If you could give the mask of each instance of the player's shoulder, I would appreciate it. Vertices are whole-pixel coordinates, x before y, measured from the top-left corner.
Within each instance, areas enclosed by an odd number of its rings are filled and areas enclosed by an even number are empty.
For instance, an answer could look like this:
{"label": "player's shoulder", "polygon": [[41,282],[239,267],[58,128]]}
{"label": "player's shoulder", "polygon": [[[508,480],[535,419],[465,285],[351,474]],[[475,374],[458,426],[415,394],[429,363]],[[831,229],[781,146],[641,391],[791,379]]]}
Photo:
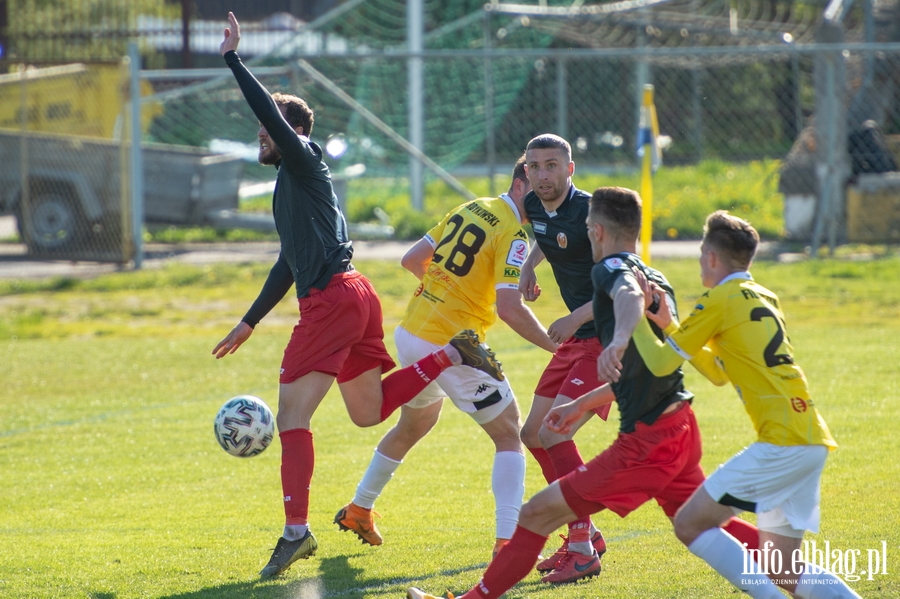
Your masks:
{"label": "player's shoulder", "polygon": [[592,196],[592,194],[586,191],[576,188],[575,187],[572,199],[576,200],[581,203],[589,203]]}
{"label": "player's shoulder", "polygon": [[632,270],[632,266],[628,263],[626,255],[621,254],[615,254],[605,257],[598,262],[592,267],[591,274],[592,279],[596,285],[602,285],[604,281],[615,279]]}
{"label": "player's shoulder", "polygon": [[613,254],[602,259],[597,265],[607,272],[630,271],[633,266],[627,255],[621,254]]}

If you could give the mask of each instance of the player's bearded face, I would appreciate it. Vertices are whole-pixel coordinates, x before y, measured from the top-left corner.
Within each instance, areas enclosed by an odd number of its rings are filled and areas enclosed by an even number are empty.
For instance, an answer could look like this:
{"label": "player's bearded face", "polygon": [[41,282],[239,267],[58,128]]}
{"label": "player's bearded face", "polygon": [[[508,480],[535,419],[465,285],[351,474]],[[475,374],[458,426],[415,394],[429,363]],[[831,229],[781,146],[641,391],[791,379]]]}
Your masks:
{"label": "player's bearded face", "polygon": [[280,152],[275,144],[269,136],[264,126],[260,126],[258,133],[258,141],[259,145],[258,162],[263,165],[274,165],[281,160],[281,156]]}

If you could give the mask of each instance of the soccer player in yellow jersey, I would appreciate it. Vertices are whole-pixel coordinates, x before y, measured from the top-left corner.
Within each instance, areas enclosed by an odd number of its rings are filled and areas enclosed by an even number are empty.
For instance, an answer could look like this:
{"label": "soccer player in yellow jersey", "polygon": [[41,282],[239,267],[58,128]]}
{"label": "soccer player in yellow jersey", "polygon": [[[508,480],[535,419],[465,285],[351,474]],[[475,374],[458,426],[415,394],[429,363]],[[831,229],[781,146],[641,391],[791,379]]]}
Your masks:
{"label": "soccer player in yellow jersey", "polygon": [[[525,175],[524,156],[516,162],[509,191],[498,198],[481,198],[456,207],[407,252],[400,263],[421,280],[394,335],[401,364],[412,364],[447,343],[460,329],[473,329],[482,337],[498,316],[526,340],[552,353],[559,347],[523,301],[518,289],[520,270],[528,254],[528,238],[522,227],[524,216],[523,198],[531,187]],[[350,504],[343,507],[334,518],[341,530],[352,530],[365,544],[380,545],[383,540],[372,520],[372,506],[407,453],[438,422],[443,398],[448,396],[458,408],[472,417],[493,440],[496,450],[491,484],[496,502],[496,548],[512,536],[524,495],[525,458],[520,440],[519,410],[508,380],[499,381],[473,368],[451,367],[441,373],[425,390],[403,406],[398,423],[382,438]]]}
{"label": "soccer player in yellow jersey", "polygon": [[[633,338],[642,358],[657,377],[673,371],[707,345],[712,349],[735,388],[758,434],[757,441],[730,459],[702,484],[678,513],[675,520],[676,536],[694,553],[740,589],[753,597],[782,598],[775,583],[801,599],[859,597],[839,577],[795,558],[806,529],[817,533],[819,524],[820,479],[827,454],[836,444],[810,396],[804,372],[795,362],[779,300],[774,293],[754,281],[749,269],[760,239],[751,224],[724,211],[716,211],[706,219],[700,259],[702,284],[709,289],[699,300],[690,316],[678,325],[667,308],[645,314],[668,334],[664,343],[655,336],[644,319],[635,330]],[[741,510],[757,513],[760,547],[781,558],[768,560],[767,570],[748,559],[742,546],[719,526]],[[665,304],[667,297],[651,284],[645,284],[646,306],[654,297]],[[614,367],[604,374],[616,378]]]}

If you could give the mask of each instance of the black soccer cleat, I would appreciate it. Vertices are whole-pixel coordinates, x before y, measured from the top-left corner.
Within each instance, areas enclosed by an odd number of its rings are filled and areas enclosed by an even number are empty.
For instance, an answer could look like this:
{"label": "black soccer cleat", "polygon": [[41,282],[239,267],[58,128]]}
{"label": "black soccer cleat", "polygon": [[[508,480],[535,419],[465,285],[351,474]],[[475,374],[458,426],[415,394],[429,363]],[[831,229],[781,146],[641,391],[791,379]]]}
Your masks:
{"label": "black soccer cleat", "polygon": [[269,562],[260,573],[260,579],[266,579],[273,578],[287,571],[293,563],[300,559],[307,559],[315,554],[318,548],[318,544],[310,529],[301,539],[294,541],[289,541],[282,537],[278,541]]}
{"label": "black soccer cleat", "polygon": [[496,358],[495,354],[486,346],[480,343],[477,333],[473,330],[467,329],[456,334],[449,342],[460,354],[464,365],[480,370],[498,381],[503,381],[505,377],[502,371],[500,362]]}

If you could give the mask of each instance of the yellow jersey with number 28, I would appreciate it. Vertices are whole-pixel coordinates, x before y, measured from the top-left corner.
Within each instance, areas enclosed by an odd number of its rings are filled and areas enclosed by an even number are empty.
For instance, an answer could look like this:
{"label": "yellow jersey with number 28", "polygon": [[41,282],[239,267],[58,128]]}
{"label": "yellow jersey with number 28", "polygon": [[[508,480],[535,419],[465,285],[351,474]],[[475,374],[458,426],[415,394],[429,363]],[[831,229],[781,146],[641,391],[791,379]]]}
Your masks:
{"label": "yellow jersey with number 28", "polygon": [[461,329],[474,329],[484,341],[484,333],[495,321],[496,289],[518,289],[520,270],[527,256],[529,247],[527,235],[522,227],[520,215],[512,199],[505,195],[498,198],[480,198],[459,206],[448,214],[424,236],[434,249],[434,254],[421,283],[411,299],[400,325],[414,335],[436,344],[445,344]]}

